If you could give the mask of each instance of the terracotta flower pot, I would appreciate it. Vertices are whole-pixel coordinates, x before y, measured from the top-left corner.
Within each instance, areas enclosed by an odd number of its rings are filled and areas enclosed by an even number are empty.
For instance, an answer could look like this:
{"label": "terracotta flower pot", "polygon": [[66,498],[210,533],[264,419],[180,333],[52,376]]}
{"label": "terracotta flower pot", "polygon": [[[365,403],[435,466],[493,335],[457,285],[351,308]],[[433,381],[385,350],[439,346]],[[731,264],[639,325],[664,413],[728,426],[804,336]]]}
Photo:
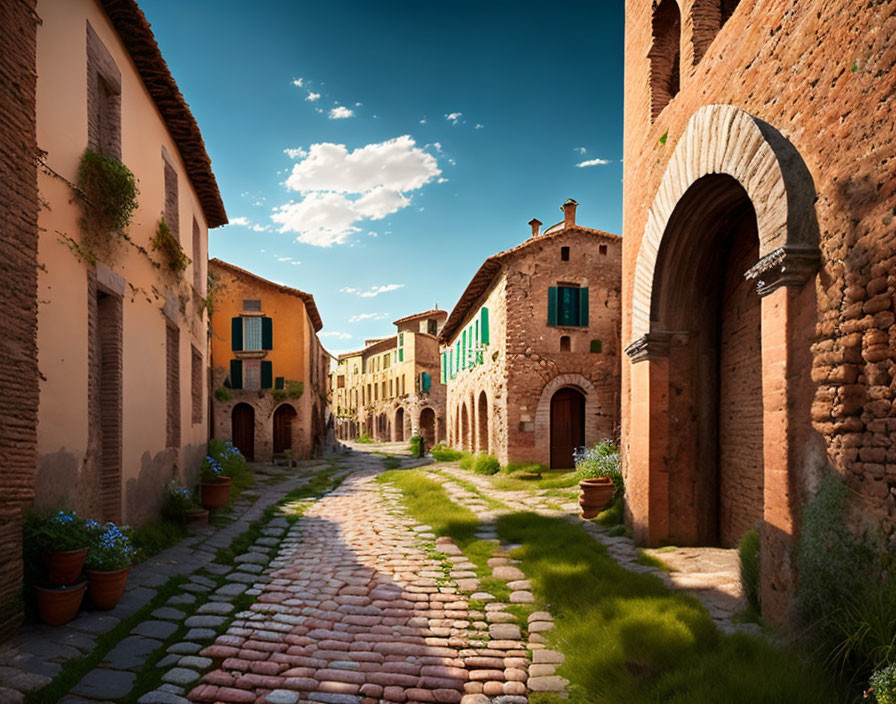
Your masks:
{"label": "terracotta flower pot", "polygon": [[96,608],[106,610],[114,608],[124,593],[130,568],[119,569],[121,570],[86,570],[90,600]]}
{"label": "terracotta flower pot", "polygon": [[612,501],[614,492],[614,485],[611,479],[607,477],[599,477],[584,480],[579,483],[582,492],[579,499],[579,503],[582,509],[582,517],[586,519],[592,519],[609,506]]}
{"label": "terracotta flower pot", "polygon": [[200,528],[208,524],[209,512],[207,509],[203,509],[195,508],[197,509],[192,509],[186,513],[186,525],[188,529]]}
{"label": "terracotta flower pot", "polygon": [[44,623],[53,626],[60,626],[72,620],[77,614],[83,599],[87,586],[87,582],[83,581],[75,585],[64,587],[55,587],[51,588],[36,586],[37,600],[40,616]]}
{"label": "terracotta flower pot", "polygon": [[227,504],[232,483],[232,479],[228,477],[218,481],[206,482],[204,481],[200,483],[200,501],[203,507],[207,509],[214,509],[219,508]]}
{"label": "terracotta flower pot", "polygon": [[57,586],[70,585],[78,581],[82,571],[87,552],[87,547],[78,550],[51,552],[43,553],[42,560],[48,571],[48,579],[50,583]]}

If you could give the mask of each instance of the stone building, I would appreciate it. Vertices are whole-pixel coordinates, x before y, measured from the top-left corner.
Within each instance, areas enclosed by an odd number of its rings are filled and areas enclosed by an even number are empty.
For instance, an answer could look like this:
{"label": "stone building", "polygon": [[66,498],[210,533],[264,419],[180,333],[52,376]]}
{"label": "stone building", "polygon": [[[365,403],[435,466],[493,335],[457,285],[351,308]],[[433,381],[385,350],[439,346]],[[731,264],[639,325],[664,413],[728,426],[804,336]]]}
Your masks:
{"label": "stone building", "polygon": [[855,514],[892,531],[896,505],[896,418],[893,411],[896,271],[894,74],[896,15],[894,4],[790,0],[770,4],[751,0],[628,0],[626,7],[623,284],[623,453],[631,524],[638,540],[647,544],[734,546],[744,531],[759,524],[761,537],[762,605],[767,620],[787,621],[795,585],[792,551],[800,520],[800,509],[828,467],[841,474],[853,490]]}
{"label": "stone building", "polygon": [[487,258],[468,285],[441,331],[441,368],[447,384],[448,440],[457,449],[492,454],[501,462],[532,462],[559,468],[573,467],[573,449],[615,436],[619,417],[620,313],[619,303],[621,247],[620,237],[575,224],[576,202],[570,199],[562,206],[564,220],[541,233],[539,220],[531,220],[532,236],[521,245]]}
{"label": "stone building", "polygon": [[437,308],[395,320],[396,334],[387,338],[367,341],[363,350],[340,355],[335,369],[331,374],[332,408],[336,425],[336,438],[348,440],[357,438],[363,433],[378,441],[403,442],[420,433],[427,449],[445,437],[445,391],[440,374],[438,333],[448,314]]}
{"label": "stone building", "polygon": [[213,436],[218,439],[232,441],[249,460],[269,461],[289,450],[297,458],[320,456],[325,444],[327,409],[327,383],[330,358],[317,337],[322,323],[312,295],[267,280],[219,259],[209,261],[211,288],[211,333]]}
{"label": "stone building", "polygon": [[22,549],[22,517],[34,499],[34,471],[36,462],[39,377],[37,358],[37,295],[38,209],[36,114],[36,42],[39,19],[34,0],[0,3],[0,174],[0,290],[5,304],[0,315],[0,452],[3,464],[0,474],[0,640],[17,626],[21,619]]}
{"label": "stone building", "polygon": [[[94,519],[137,524],[155,516],[169,480],[195,481],[208,437],[206,382],[207,354],[206,271],[208,229],[228,222],[199,128],[167,67],[143,13],[132,0],[38,0],[36,8],[36,129],[38,154],[39,244],[37,357],[41,376],[34,491],[37,508],[67,505]],[[100,161],[104,173],[122,173],[121,164],[132,172],[138,185],[137,206],[124,230],[95,223],[97,209],[121,207],[111,191],[90,192],[79,175]]]}

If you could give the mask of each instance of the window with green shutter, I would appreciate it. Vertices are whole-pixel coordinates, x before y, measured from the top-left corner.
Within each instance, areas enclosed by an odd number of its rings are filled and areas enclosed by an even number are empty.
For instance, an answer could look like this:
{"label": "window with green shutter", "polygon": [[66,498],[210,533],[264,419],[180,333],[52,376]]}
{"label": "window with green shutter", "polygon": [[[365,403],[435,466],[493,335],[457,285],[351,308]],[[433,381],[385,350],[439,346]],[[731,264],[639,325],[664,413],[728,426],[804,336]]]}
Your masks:
{"label": "window with green shutter", "polygon": [[285,378],[283,377],[276,377],[274,381],[274,388],[277,389],[284,389],[285,385]]}
{"label": "window with green shutter", "polygon": [[403,348],[402,348],[398,350],[398,361],[403,363],[404,359],[404,352]]}
{"label": "window with green shutter", "polygon": [[560,286],[548,288],[548,325],[557,326],[564,326],[587,327],[589,323],[589,302],[588,295],[589,289],[585,287]]}
{"label": "window with green shutter", "polygon": [[431,375],[426,372],[421,372],[421,390],[425,392],[429,391],[431,388]]}
{"label": "window with green shutter", "polygon": [[440,355],[441,357],[441,378],[443,382],[447,379],[446,368],[446,355],[444,352]]}
{"label": "window with green shutter", "polygon": [[272,319],[268,317],[263,317],[261,320],[261,350],[273,350],[273,340]]}
{"label": "window with green shutter", "polygon": [[480,340],[483,345],[488,345],[490,341],[489,332],[489,312],[487,308],[483,307],[480,314],[481,325],[480,326]]}
{"label": "window with green shutter", "polygon": [[239,360],[230,360],[230,387],[233,389],[242,389],[242,362]]}
{"label": "window with green shutter", "polygon": [[461,368],[464,369],[467,367],[467,330],[462,331],[461,359]]}
{"label": "window with green shutter", "polygon": [[550,326],[555,326],[558,324],[557,313],[557,309],[558,291],[557,287],[548,287],[548,309],[547,324]]}
{"label": "window with green shutter", "polygon": [[268,360],[262,360],[260,366],[261,375],[260,376],[260,385],[262,389],[268,389],[273,387],[273,381],[272,362]]}
{"label": "window with green shutter", "polygon": [[232,351],[243,351],[243,319],[240,317],[234,317],[232,320]]}

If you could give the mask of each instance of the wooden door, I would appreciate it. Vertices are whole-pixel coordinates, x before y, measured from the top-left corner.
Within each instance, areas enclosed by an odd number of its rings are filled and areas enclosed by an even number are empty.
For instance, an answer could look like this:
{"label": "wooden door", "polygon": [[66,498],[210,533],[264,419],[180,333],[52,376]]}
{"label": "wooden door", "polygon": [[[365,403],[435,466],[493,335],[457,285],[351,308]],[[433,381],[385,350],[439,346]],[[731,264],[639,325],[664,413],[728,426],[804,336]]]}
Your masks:
{"label": "wooden door", "polygon": [[551,454],[550,460],[552,469],[570,469],[574,467],[573,453],[575,449],[584,445],[585,405],[584,398],[581,393],[573,389],[565,388],[555,393],[551,401],[551,417],[550,432]]}
{"label": "wooden door", "polygon": [[248,461],[254,461],[254,410],[249,404],[241,403],[235,406],[232,413],[232,442],[240,451]]}
{"label": "wooden door", "polygon": [[275,455],[283,452],[288,449],[292,449],[292,423],[297,414],[294,408],[288,404],[284,404],[276,409],[273,419],[273,451]]}

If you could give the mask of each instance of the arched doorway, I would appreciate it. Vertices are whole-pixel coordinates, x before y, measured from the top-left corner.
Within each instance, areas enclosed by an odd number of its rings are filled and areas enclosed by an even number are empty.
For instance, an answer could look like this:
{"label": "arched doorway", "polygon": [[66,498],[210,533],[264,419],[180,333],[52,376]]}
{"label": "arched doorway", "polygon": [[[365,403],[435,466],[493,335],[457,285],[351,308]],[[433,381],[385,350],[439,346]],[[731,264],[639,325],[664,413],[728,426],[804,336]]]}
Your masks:
{"label": "arched doorway", "polygon": [[470,424],[469,415],[466,402],[461,405],[460,424],[460,430],[459,445],[462,450],[466,451],[470,451]]}
{"label": "arched doorway", "polygon": [[405,414],[403,408],[396,409],[394,420],[394,424],[395,442],[404,442],[404,420]]}
{"label": "arched doorway", "polygon": [[295,409],[292,405],[285,403],[278,407],[275,411],[273,417],[273,450],[274,454],[279,454],[292,449],[292,428],[293,420],[297,417],[297,413]]}
{"label": "arched doorway", "polygon": [[424,446],[427,450],[433,447],[436,442],[436,419],[434,410],[427,407],[422,410],[420,414],[420,431],[424,441]]}
{"label": "arched doorway", "polygon": [[585,397],[580,391],[567,387],[559,390],[552,396],[550,410],[550,467],[557,469],[570,469],[574,467],[574,451],[585,444]]}
{"label": "arched doorway", "polygon": [[477,426],[478,430],[477,447],[478,452],[490,453],[489,430],[488,403],[485,391],[482,391],[479,396],[477,412]]}
{"label": "arched doorway", "polygon": [[751,200],[739,182],[729,175],[715,174],[699,178],[682,197],[672,214],[658,255],[651,318],[656,328],[675,331],[675,339],[669,350],[669,421],[676,430],[669,443],[671,538],[682,542],[735,547],[743,534],[763,517],[764,496],[762,367],[760,299],[754,283],[744,275],[759,259],[759,243],[756,216]]}
{"label": "arched doorway", "polygon": [[231,432],[232,442],[248,461],[254,461],[254,410],[252,406],[246,403],[239,403],[232,409],[231,426]]}

